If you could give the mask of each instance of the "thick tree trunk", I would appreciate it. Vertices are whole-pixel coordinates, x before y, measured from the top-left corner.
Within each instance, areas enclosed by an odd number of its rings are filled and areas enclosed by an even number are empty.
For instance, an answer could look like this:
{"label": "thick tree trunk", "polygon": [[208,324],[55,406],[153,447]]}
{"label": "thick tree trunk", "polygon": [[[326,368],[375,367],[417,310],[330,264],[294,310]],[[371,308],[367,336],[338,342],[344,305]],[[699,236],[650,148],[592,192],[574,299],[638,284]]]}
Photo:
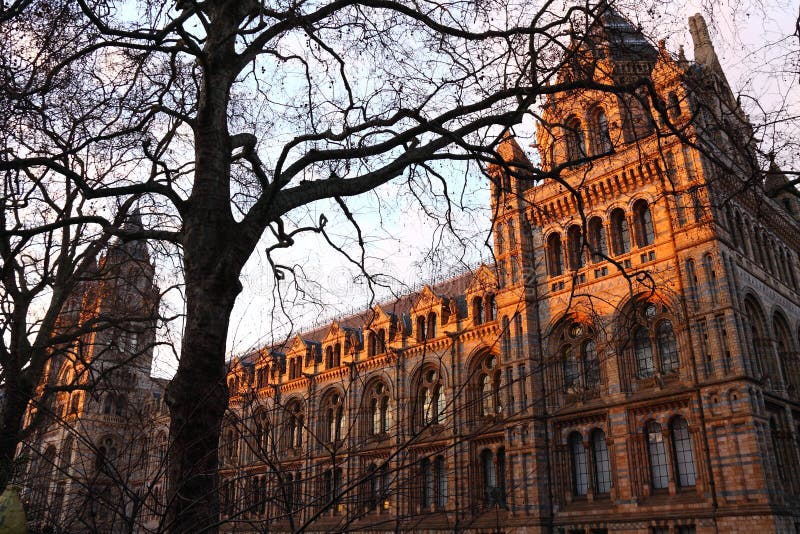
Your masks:
{"label": "thick tree trunk", "polygon": [[221,425],[228,401],[224,355],[230,313],[240,288],[237,278],[238,270],[232,277],[219,275],[203,283],[193,284],[187,281],[187,313],[179,369],[170,384],[167,397],[170,409],[170,444],[168,454],[168,512],[166,525],[170,532],[183,533],[216,532],[219,515],[219,506],[217,490],[218,446]]}

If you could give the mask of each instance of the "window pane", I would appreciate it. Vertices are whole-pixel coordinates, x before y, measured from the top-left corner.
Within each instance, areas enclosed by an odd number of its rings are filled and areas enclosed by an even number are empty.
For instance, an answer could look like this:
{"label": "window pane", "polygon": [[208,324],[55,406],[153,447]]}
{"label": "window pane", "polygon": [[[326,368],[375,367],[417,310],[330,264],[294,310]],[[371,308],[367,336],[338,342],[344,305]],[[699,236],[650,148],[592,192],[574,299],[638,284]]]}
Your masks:
{"label": "window pane", "polygon": [[695,486],[696,482],[696,474],[693,456],[692,444],[687,422],[682,417],[674,421],[672,425],[672,438],[675,457],[675,462],[678,478],[678,483],[680,487],[688,487]]}
{"label": "window pane", "polygon": [[663,489],[668,487],[668,467],[665,446],[663,440],[663,436],[660,425],[652,421],[647,427],[647,440],[651,471],[651,481],[653,489]]}
{"label": "window pane", "polygon": [[654,367],[652,347],[650,342],[648,329],[641,327],[636,332],[634,338],[634,348],[637,364],[637,375],[640,379],[652,376],[654,372]]}
{"label": "window pane", "polygon": [[588,476],[586,451],[580,434],[575,433],[570,436],[570,449],[572,461],[573,473],[573,491],[575,495],[586,495],[588,491]]}
{"label": "window pane", "polygon": [[583,347],[584,357],[586,388],[593,389],[598,387],[600,383],[600,363],[597,357],[596,346],[594,340],[587,340]]}
{"label": "window pane", "polygon": [[661,370],[664,374],[676,370],[679,366],[677,345],[671,321],[664,321],[659,324],[657,334],[658,350],[661,363]]}
{"label": "window pane", "polygon": [[593,458],[595,471],[595,489],[598,494],[602,494],[609,493],[611,488],[611,479],[609,453],[604,432],[600,430],[596,430],[593,434],[592,439]]}
{"label": "window pane", "polygon": [[562,354],[564,370],[564,379],[565,391],[569,393],[575,385],[576,387],[580,374],[579,363],[575,357],[574,352],[571,346],[567,346],[562,349]]}

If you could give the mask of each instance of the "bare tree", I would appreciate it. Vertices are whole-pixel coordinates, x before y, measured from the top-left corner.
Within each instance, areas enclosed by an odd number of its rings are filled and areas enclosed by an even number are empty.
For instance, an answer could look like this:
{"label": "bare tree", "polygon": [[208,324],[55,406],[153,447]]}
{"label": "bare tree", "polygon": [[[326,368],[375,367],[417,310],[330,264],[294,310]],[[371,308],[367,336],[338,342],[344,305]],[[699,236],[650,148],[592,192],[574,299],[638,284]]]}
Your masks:
{"label": "bare tree", "polygon": [[[601,160],[603,152],[585,153],[578,143],[568,160],[536,166],[521,159],[504,159],[496,152],[503,132],[534,111],[537,100],[580,89],[616,94],[627,111],[632,140],[651,127],[646,114],[651,111],[663,133],[681,135],[653,84],[635,74],[603,80],[594,76],[596,60],[584,57],[582,44],[592,44],[594,21],[609,9],[609,2],[568,6],[548,0],[535,7],[510,3],[409,4],[395,1],[284,3],[213,1],[166,6],[156,1],[122,9],[110,2],[82,0],[76,4],[19,0],[5,7],[0,21],[18,39],[35,36],[32,46],[7,45],[9,91],[2,102],[25,103],[18,115],[31,118],[5,152],[0,168],[10,176],[35,170],[61,175],[87,200],[144,196],[153,215],[150,227],[134,232],[114,231],[127,239],[139,237],[168,241],[182,250],[186,288],[186,319],[179,366],[167,393],[170,415],[168,529],[184,532],[216,529],[219,507],[217,496],[218,442],[229,397],[224,354],[230,314],[241,288],[238,275],[262,239],[276,279],[284,278],[293,270],[280,262],[280,253],[307,232],[326,235],[326,215],[304,226],[291,223],[291,213],[320,200],[333,199],[345,218],[355,222],[345,200],[400,178],[448,184],[433,165],[440,160],[470,160],[497,165],[519,179],[557,179],[581,201],[580,191],[561,177],[573,167]],[[66,115],[54,123],[48,114],[54,102],[74,102],[77,110],[61,108]],[[726,113],[708,116],[737,120],[736,104],[725,94]],[[572,128],[560,117],[543,125],[561,132]],[[48,142],[27,144],[22,135],[32,129]],[[86,119],[77,129],[66,118],[74,115]],[[750,139],[727,141],[748,147]],[[712,156],[713,147],[698,146]]]}

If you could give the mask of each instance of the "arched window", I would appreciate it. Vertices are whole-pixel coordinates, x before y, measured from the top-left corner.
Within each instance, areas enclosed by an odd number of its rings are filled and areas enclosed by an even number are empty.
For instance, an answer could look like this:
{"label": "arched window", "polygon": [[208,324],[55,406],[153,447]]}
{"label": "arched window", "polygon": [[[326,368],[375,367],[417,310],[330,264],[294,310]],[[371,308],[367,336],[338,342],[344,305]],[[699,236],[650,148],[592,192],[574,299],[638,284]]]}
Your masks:
{"label": "arched window", "polygon": [[582,346],[582,356],[584,368],[584,373],[585,387],[589,390],[593,390],[599,387],[600,383],[600,364],[596,350],[596,345],[594,339],[587,339]]}
{"label": "arched window", "polygon": [[115,402],[115,395],[112,393],[107,393],[103,401],[103,414],[109,415],[112,413]]}
{"label": "arched window", "polygon": [[588,238],[592,261],[595,262],[603,261],[604,257],[608,255],[605,232],[601,217],[594,217],[590,219],[588,226]]}
{"label": "arched window", "polygon": [[695,263],[693,259],[690,258],[686,260],[685,265],[686,274],[688,285],[688,298],[694,310],[699,310],[699,299],[698,280],[696,272]]}
{"label": "arched window", "polygon": [[481,362],[476,374],[478,378],[476,386],[478,395],[479,405],[479,415],[484,416],[489,416],[502,412],[502,405],[499,392],[501,376],[498,367],[498,361],[496,356],[490,354],[484,357]]}
{"label": "arched window", "polygon": [[568,161],[575,161],[586,157],[585,140],[584,134],[580,120],[576,118],[572,118],[567,121],[566,128],[567,153]]}
{"label": "arched window", "polygon": [[300,402],[296,401],[288,404],[286,411],[285,420],[286,436],[284,444],[285,448],[299,448],[302,446],[303,438],[304,417],[301,404]]}
{"label": "arched window", "polygon": [[488,449],[484,449],[480,455],[481,463],[482,479],[485,497],[488,503],[492,498],[496,487],[497,489],[497,473],[494,455],[492,451]]}
{"label": "arched window", "polygon": [[769,336],[763,312],[761,307],[752,296],[748,295],[745,299],[744,305],[745,309],[744,318],[749,327],[752,371],[757,378],[765,378],[773,384],[777,384],[778,374],[775,364],[772,346],[772,341]]}
{"label": "arched window", "polygon": [[740,214],[737,210],[734,217],[734,222],[739,241],[736,243],[739,245],[746,256],[750,256],[749,244],[742,219]]}
{"label": "arched window", "polygon": [[342,397],[337,393],[332,393],[327,395],[321,406],[323,416],[320,431],[320,435],[324,442],[333,442],[342,439],[342,426],[344,415]]}
{"label": "arched window", "polygon": [[375,436],[382,436],[389,432],[392,422],[392,414],[390,410],[390,401],[388,389],[383,382],[377,382],[369,388],[366,398],[366,404],[368,408],[366,429],[368,434]]}
{"label": "arched window", "polygon": [[681,417],[676,417],[671,424],[671,432],[675,469],[679,487],[693,487],[696,483],[696,473],[694,460],[692,443],[687,421]]}
{"label": "arched window", "polygon": [[611,487],[611,479],[610,458],[605,433],[599,429],[595,429],[591,435],[591,441],[594,469],[594,489],[596,494],[609,494]]}
{"label": "arched window", "polygon": [[334,363],[333,348],[332,346],[328,346],[325,350],[326,357],[325,358],[325,367],[326,369],[330,369],[334,367]]}
{"label": "arched window", "polygon": [[668,109],[670,118],[674,120],[678,119],[681,115],[681,109],[679,101],[677,96],[675,92],[670,92],[668,96]]}
{"label": "arched window", "polygon": [[473,298],[472,307],[472,313],[473,321],[475,325],[481,325],[484,321],[484,315],[483,298],[478,296]]}
{"label": "arched window", "polygon": [[446,398],[443,384],[440,377],[438,370],[428,368],[421,373],[419,391],[417,399],[417,404],[419,412],[417,419],[420,425],[436,425],[444,423],[444,416],[446,405]]}
{"label": "arched window", "polygon": [[572,225],[569,229],[567,234],[568,238],[569,261],[571,270],[576,270],[584,267],[583,241],[581,229],[580,225]]}
{"label": "arched window", "polygon": [[568,345],[562,349],[562,359],[564,367],[564,378],[565,392],[570,393],[574,392],[577,387],[579,387],[580,375],[580,365],[572,346]]}
{"label": "arched window", "polygon": [[713,258],[711,254],[705,254],[703,257],[703,265],[706,282],[708,285],[709,292],[711,299],[713,305],[717,305],[719,300],[719,291],[717,282],[716,271],[715,273]]}
{"label": "arched window", "polygon": [[603,108],[598,108],[594,114],[594,122],[596,141],[595,154],[603,154],[612,151],[613,147],[609,129],[607,116]]}
{"label": "arched window", "polygon": [[658,355],[661,367],[661,372],[665,374],[672,372],[679,367],[677,344],[672,324],[668,319],[660,322],[657,328],[657,337]]}
{"label": "arched window", "polygon": [[436,313],[431,312],[428,316],[427,328],[426,333],[427,339],[434,339],[437,335],[437,317]]}
{"label": "arched window", "polygon": [[668,487],[669,477],[669,472],[665,446],[661,427],[656,421],[650,421],[646,427],[646,436],[651,475],[651,485],[653,489],[664,489]]}
{"label": "arched window", "polygon": [[341,366],[341,362],[342,348],[340,343],[336,343],[334,347],[334,350],[333,367],[337,367]]}
{"label": "arched window", "polygon": [[637,375],[640,379],[652,376],[654,372],[654,364],[652,348],[649,335],[647,328],[641,326],[636,329],[633,339],[634,351],[636,357],[637,367]]}
{"label": "arched window", "polygon": [[504,237],[503,233],[504,229],[502,223],[497,223],[495,227],[494,237],[495,239],[495,244],[498,257],[499,256],[503,255],[504,251]]}
{"label": "arched window", "polygon": [[630,251],[630,238],[627,219],[626,220],[625,212],[620,208],[615,208],[611,214],[611,230],[613,251],[615,255],[619,255],[624,254]]}
{"label": "arched window", "polygon": [[435,458],[433,465],[435,493],[435,506],[439,509],[445,508],[448,494],[448,486],[447,471],[444,457],[440,455]]}
{"label": "arched window", "polygon": [[425,330],[426,324],[426,320],[425,316],[421,315],[417,317],[416,332],[416,338],[418,342],[423,342],[426,338],[426,334]]}
{"label": "arched window", "polygon": [[557,233],[552,233],[548,238],[548,265],[550,276],[559,276],[563,273],[564,267],[562,247],[560,235]]}
{"label": "arched window", "polygon": [[641,199],[634,203],[633,207],[635,223],[637,246],[644,247],[653,244],[655,237],[651,213],[648,204],[645,200]]}
{"label": "arched window", "polygon": [[435,490],[434,475],[430,461],[427,457],[421,460],[420,465],[421,499],[423,508],[428,510],[433,506]]}
{"label": "arched window", "polygon": [[594,332],[592,328],[577,322],[567,322],[562,324],[555,332],[560,348],[560,354],[563,370],[563,377],[564,393],[572,394],[582,391],[596,392],[600,382],[600,371],[594,338]]}
{"label": "arched window", "polygon": [[487,321],[494,321],[497,316],[497,311],[495,298],[493,294],[486,294],[484,304],[484,309]]}
{"label": "arched window", "polygon": [[368,356],[373,357],[377,354],[377,336],[373,331],[369,331],[367,339],[368,349]]}
{"label": "arched window", "polygon": [[796,394],[800,392],[800,354],[794,350],[794,345],[787,322],[782,314],[775,313],[773,319],[779,361],[781,366],[786,384],[790,391]]}
{"label": "arched window", "polygon": [[569,446],[571,459],[573,480],[573,494],[577,496],[585,496],[588,492],[589,481],[588,478],[588,469],[586,451],[581,434],[577,432],[573,432],[569,438]]}
{"label": "arched window", "polygon": [[266,411],[259,411],[255,417],[255,434],[257,450],[256,452],[258,457],[263,457],[263,454],[269,453],[269,441],[270,429],[269,420]]}

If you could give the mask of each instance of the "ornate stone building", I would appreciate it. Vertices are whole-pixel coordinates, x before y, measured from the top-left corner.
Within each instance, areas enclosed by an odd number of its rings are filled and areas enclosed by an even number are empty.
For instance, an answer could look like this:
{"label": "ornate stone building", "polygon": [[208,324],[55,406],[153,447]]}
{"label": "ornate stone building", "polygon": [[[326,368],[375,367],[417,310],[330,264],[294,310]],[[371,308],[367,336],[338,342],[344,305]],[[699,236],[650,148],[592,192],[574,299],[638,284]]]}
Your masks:
{"label": "ornate stone building", "polygon": [[[144,517],[157,511],[158,485],[151,484],[163,470],[162,458],[166,445],[166,431],[158,433],[163,422],[162,399],[165,381],[150,376],[152,362],[159,291],[154,284],[154,271],[145,242],[134,242],[112,245],[68,302],[59,319],[59,328],[75,342],[55,349],[26,417],[25,425],[34,431],[19,449],[18,458],[23,471],[17,477],[30,526],[35,531],[80,532],[133,532]],[[47,386],[54,392],[42,395]]]}
{"label": "ornate stone building", "polygon": [[[429,531],[683,534],[722,532],[797,532],[800,528],[800,204],[774,164],[766,176],[756,172],[747,121],[729,90],[701,17],[691,18],[695,62],[653,46],[625,19],[610,9],[581,42],[569,49],[575,59],[560,73],[559,82],[575,81],[576,90],[545,102],[537,135],[539,174],[513,138],[506,136],[497,149],[504,163],[491,166],[495,263],[352,316],[231,361],[228,383],[231,399],[220,446],[220,491],[224,528],[238,532],[297,531]],[[59,420],[88,429],[89,445],[70,444],[63,425],[47,426],[40,436],[30,473],[56,468],[49,476],[29,477],[28,500],[52,503],[47,512],[65,519],[58,496],[71,494],[66,468],[88,482],[76,486],[117,492],[112,480],[126,479],[132,489],[102,521],[139,516],[136,528],[158,529],[164,483],[157,470],[167,439],[160,426],[140,429],[117,413],[120,391],[127,391],[127,403],[156,408],[159,389],[148,380],[144,360],[112,389],[91,399],[80,391],[55,402]],[[101,512],[92,496],[70,524],[85,527]],[[109,355],[126,353],[125,332],[107,333]],[[617,87],[643,79],[636,97],[599,88],[604,84]],[[155,442],[152,459],[135,446],[144,434]],[[53,366],[53,378],[69,372],[74,364],[67,358]],[[131,449],[129,467],[119,460],[123,441]]]}
{"label": "ornate stone building", "polygon": [[232,530],[414,530],[593,533],[795,532],[800,526],[800,294],[798,290],[800,206],[774,165],[766,178],[754,172],[749,126],[729,89],[701,17],[689,19],[696,52],[694,63],[649,44],[628,21],[610,9],[582,43],[570,49],[575,58],[558,78],[621,86],[645,78],[636,97],[584,88],[547,100],[537,134],[543,180],[532,179],[531,163],[512,137],[505,138],[498,150],[506,164],[491,167],[496,269],[486,267],[295,338],[282,347],[269,347],[232,362],[229,377],[231,404],[221,446],[222,512]]}

